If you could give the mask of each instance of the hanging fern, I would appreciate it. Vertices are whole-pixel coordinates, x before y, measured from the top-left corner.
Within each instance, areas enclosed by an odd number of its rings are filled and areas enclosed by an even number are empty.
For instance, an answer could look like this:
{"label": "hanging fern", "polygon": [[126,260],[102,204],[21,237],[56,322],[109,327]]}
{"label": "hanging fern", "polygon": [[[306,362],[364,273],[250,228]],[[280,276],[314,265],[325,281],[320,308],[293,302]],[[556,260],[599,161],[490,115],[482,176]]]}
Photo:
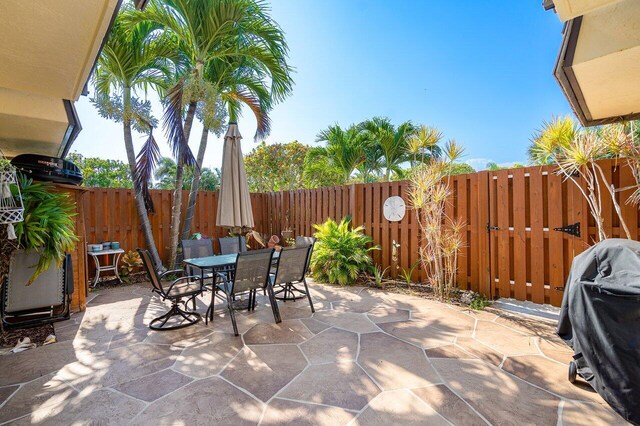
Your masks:
{"label": "hanging fern", "polygon": [[26,250],[35,250],[40,252],[40,258],[28,283],[33,283],[41,273],[49,269],[53,261],[60,268],[66,253],[73,251],[78,240],[74,232],[75,203],[66,194],[54,192],[55,187],[47,183],[34,183],[33,180],[21,175],[20,180],[21,193],[24,206],[24,221],[14,225],[18,243],[20,247]]}

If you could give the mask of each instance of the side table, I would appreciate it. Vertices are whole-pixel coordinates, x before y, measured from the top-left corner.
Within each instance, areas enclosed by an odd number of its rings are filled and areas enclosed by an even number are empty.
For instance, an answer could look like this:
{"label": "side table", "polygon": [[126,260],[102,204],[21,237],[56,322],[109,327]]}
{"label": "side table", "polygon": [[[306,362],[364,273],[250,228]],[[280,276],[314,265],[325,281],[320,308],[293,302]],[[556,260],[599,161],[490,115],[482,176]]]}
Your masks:
{"label": "side table", "polygon": [[[92,287],[95,287],[97,285],[101,272],[108,271],[114,271],[115,275],[120,282],[122,282],[118,272],[118,263],[121,256],[125,251],[122,249],[112,249],[108,250],[104,250],[95,252],[87,252],[93,258],[96,268],[96,273],[93,282]],[[100,263],[100,256],[106,256],[106,265],[102,266]],[[109,255],[113,255],[113,259],[111,264],[108,263]]]}

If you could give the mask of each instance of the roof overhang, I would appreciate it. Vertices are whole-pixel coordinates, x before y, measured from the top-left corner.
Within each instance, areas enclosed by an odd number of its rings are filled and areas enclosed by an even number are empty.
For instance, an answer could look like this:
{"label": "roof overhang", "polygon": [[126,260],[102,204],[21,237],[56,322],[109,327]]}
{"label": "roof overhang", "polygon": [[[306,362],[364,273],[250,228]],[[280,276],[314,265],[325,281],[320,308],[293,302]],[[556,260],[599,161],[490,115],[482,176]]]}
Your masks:
{"label": "roof overhang", "polygon": [[554,9],[563,23],[574,18],[585,15],[600,8],[605,7],[619,2],[623,0],[543,0],[543,7],[547,10]]}
{"label": "roof overhang", "polygon": [[0,88],[0,102],[3,106],[0,110],[0,134],[2,138],[1,148],[4,155],[8,157],[13,157],[21,153],[36,153],[56,157],[63,157],[68,151],[69,144],[61,143],[61,141],[73,141],[81,129],[77,115],[72,102],[68,100],[63,100]]}
{"label": "roof overhang", "polygon": [[586,126],[591,126],[640,118],[640,2],[636,0],[553,0],[553,4],[561,19],[568,18],[563,33],[563,41],[554,72],[555,76],[581,123]]}
{"label": "roof overhang", "polygon": [[[0,148],[8,155],[16,155],[20,153],[36,153],[48,155],[64,156],[81,128],[72,103],[81,96],[122,0],[1,0],[0,5],[0,96]],[[145,3],[141,0],[136,3]]]}

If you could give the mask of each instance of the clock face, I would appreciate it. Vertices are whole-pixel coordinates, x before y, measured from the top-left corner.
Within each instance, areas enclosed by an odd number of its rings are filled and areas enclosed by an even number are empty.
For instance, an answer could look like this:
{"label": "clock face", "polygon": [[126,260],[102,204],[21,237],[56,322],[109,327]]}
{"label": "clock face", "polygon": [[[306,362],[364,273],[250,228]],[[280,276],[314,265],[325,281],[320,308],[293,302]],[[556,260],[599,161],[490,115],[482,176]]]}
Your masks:
{"label": "clock face", "polygon": [[383,211],[384,217],[388,220],[392,222],[397,222],[402,220],[405,215],[406,210],[406,206],[404,201],[401,197],[397,196],[393,196],[386,199],[383,206]]}

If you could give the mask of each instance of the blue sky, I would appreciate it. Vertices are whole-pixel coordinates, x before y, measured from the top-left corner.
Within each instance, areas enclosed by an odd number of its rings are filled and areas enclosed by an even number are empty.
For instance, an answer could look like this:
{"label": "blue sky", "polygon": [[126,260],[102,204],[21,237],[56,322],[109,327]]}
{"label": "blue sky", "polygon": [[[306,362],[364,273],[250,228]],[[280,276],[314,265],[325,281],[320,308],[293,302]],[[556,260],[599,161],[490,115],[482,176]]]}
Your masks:
{"label": "blue sky", "polygon": [[[562,24],[553,12],[544,12],[540,0],[499,1],[495,0],[465,0],[444,2],[428,0],[271,0],[272,15],[285,31],[290,49],[290,63],[296,68],[294,93],[272,112],[272,133],[266,142],[288,142],[294,140],[313,145],[317,132],[335,122],[345,126],[375,116],[387,116],[397,123],[407,120],[437,127],[449,138],[455,139],[466,147],[465,161],[480,169],[490,160],[499,163],[524,162],[531,133],[553,115],[570,114],[571,110],[551,73],[560,44]],[[77,106],[84,129],[72,149],[85,155],[125,160],[121,126],[100,118],[87,98],[82,97]],[[254,145],[255,120],[247,111],[239,122],[244,139],[243,150],[247,153]],[[211,137],[205,163],[206,167],[218,166],[221,160],[222,140]],[[202,127],[196,127],[191,139],[195,151]],[[150,95],[156,116],[160,117],[162,112],[155,96]],[[158,134],[164,155],[169,155],[163,134]],[[137,147],[143,142],[143,136],[136,138]]]}

